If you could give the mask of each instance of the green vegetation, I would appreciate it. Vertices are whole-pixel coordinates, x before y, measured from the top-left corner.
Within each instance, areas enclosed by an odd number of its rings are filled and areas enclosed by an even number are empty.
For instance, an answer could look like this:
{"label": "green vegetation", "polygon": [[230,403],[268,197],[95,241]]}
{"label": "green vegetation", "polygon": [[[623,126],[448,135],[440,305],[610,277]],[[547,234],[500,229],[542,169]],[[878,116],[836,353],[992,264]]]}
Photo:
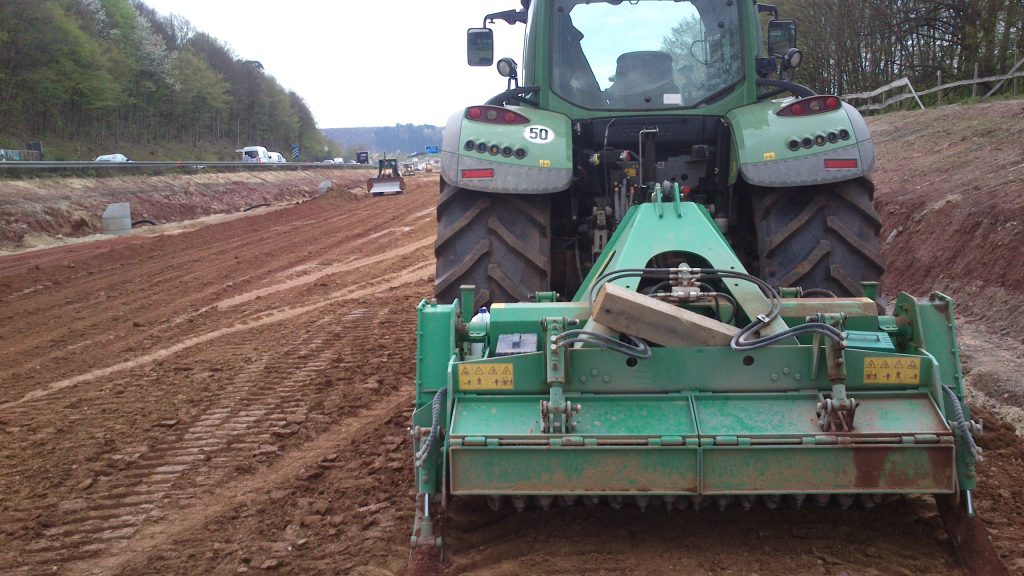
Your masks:
{"label": "green vegetation", "polygon": [[[823,93],[847,94],[871,90],[906,75],[919,90],[935,86],[940,71],[944,82],[973,78],[976,65],[979,77],[1006,74],[1024,54],[1024,4],[1019,0],[780,0],[776,3],[786,17],[795,17],[799,22],[799,45],[805,56],[804,63],[797,72],[797,80]],[[960,91],[959,98],[971,94],[970,86]],[[947,93],[947,102],[958,96]]]}
{"label": "green vegetation", "polygon": [[240,59],[218,40],[195,29],[179,16],[162,17],[138,0],[2,0],[0,10],[0,147],[19,148],[28,140],[43,140],[48,159],[88,159],[102,153],[121,152],[139,160],[172,159],[234,159],[236,147],[261,144],[290,158],[291,144],[300,143],[305,161],[338,154],[338,147],[323,136],[302,97],[286,90],[256,62]]}

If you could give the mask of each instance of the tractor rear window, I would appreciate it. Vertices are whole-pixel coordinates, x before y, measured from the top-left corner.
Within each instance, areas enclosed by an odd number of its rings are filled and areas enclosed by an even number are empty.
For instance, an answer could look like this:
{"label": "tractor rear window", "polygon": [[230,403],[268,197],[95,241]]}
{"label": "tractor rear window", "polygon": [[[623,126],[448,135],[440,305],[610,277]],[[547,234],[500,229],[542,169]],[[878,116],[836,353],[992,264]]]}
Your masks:
{"label": "tractor rear window", "polygon": [[738,81],[743,73],[738,3],[715,0],[634,0],[628,1],[560,0],[555,3],[552,55],[553,87],[555,92],[572,103],[591,109],[659,109],[695,106]]}

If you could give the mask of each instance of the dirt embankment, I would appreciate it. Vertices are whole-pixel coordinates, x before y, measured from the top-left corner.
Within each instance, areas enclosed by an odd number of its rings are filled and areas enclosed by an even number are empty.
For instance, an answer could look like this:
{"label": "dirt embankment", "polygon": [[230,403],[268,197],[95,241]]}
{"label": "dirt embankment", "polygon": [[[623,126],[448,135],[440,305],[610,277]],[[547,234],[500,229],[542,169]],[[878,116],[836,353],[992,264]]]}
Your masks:
{"label": "dirt embankment", "polygon": [[298,201],[317,196],[322,181],[331,180],[336,188],[364,184],[369,172],[361,170],[323,170],[308,171],[263,171],[146,176],[132,175],[91,178],[78,177],[12,180],[0,180],[0,252],[53,244],[55,239],[81,237],[102,232],[102,213],[110,203],[129,202],[133,220],[149,219],[158,224],[184,221],[214,214],[233,213],[258,204],[278,204]]}
{"label": "dirt embankment", "polygon": [[875,199],[884,224],[881,237],[888,270],[885,277],[886,289],[902,289],[923,297],[931,290],[939,290],[956,297],[959,311],[1020,344],[1024,342],[1024,260],[1024,147],[1024,102],[1015,101],[886,115],[869,121],[878,147],[878,167],[873,176],[879,188]]}

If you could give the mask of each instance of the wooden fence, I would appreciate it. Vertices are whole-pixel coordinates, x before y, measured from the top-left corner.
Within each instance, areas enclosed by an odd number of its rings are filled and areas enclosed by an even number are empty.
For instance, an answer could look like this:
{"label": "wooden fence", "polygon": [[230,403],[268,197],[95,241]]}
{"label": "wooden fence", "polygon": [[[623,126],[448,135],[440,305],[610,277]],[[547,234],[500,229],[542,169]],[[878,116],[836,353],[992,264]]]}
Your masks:
{"label": "wooden fence", "polygon": [[[977,98],[979,85],[996,83],[982,97],[986,98],[991,96],[999,90],[1006,82],[1017,78],[1024,77],[1024,71],[1019,70],[1024,64],[1024,57],[1006,75],[977,78],[978,68],[976,65],[974,78],[942,84],[942,73],[938,73],[936,87],[921,91],[915,90],[909,79],[905,77],[891,82],[872,91],[852,94],[843,95],[842,99],[848,102],[865,99],[866,103],[856,107],[863,113],[883,110],[889,106],[913,98],[921,109],[925,107],[920,97],[936,93],[937,105],[943,105],[943,91],[968,85],[972,86],[972,98]],[[903,93],[887,98],[881,102],[873,103],[873,99],[893,90],[904,87],[908,90]]]}

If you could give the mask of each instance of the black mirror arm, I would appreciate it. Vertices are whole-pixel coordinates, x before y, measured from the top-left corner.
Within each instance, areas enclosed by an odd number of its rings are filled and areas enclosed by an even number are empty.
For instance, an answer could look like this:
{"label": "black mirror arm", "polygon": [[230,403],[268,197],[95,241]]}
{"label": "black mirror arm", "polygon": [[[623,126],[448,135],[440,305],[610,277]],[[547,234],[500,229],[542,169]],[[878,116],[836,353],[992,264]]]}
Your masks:
{"label": "black mirror arm", "polygon": [[501,20],[511,25],[527,22],[527,12],[524,10],[508,10],[489,14],[483,18],[483,27],[487,27],[487,23],[493,23],[497,20]]}
{"label": "black mirror arm", "polygon": [[785,92],[790,92],[801,98],[815,96],[815,92],[809,88],[802,85],[787,81],[762,78],[758,78],[755,84],[759,87],[767,87],[777,89],[758,96],[758,100],[766,99]]}
{"label": "black mirror arm", "polygon": [[521,86],[507,90],[504,92],[493,97],[485,103],[486,105],[497,106],[501,106],[510,101],[531,106],[536,106],[539,104],[537,100],[526,96],[526,94],[534,93],[540,91],[540,86],[534,85],[529,86]]}

